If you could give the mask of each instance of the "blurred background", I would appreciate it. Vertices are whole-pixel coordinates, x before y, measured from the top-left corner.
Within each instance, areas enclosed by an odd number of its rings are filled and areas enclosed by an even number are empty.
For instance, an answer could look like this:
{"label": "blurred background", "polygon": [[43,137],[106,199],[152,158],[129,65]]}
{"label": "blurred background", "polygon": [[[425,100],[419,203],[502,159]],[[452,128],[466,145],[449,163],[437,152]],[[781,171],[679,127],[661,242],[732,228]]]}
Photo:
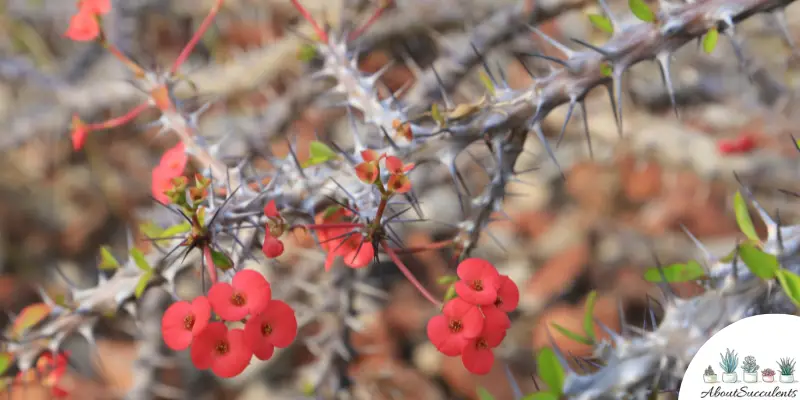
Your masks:
{"label": "blurred background", "polygon": [[[623,82],[624,138],[618,136],[606,89],[594,89],[586,102],[593,155],[589,154],[580,113],[573,115],[556,155],[565,173],[566,182],[532,135],[516,165],[521,182],[511,182],[503,209],[508,216],[492,223],[473,255],[487,258],[519,285],[523,297],[499,356],[503,359],[488,376],[470,376],[458,358],[443,357],[427,341],[424,324],[436,312],[390,264],[370,267],[386,296],[361,317],[364,330],[350,334],[353,347],[364,350],[346,366],[362,399],[477,399],[476,388],[482,385],[498,399],[513,398],[503,365],[507,363],[525,392],[534,390],[534,350],[550,345],[546,331],[552,322],[579,331],[588,292],[598,291],[596,317],[614,329],[620,329],[619,302],[629,323],[643,326],[650,307],[658,312],[659,291],[641,278],[643,269],[655,265],[650,246],[664,265],[699,256],[681,228],[682,224],[718,255],[729,252],[740,235],[732,211],[732,196],[738,186],[734,170],[769,210],[779,210],[783,223],[794,223],[800,210],[800,202],[784,191],[799,191],[797,152],[790,136],[797,133],[797,67],[792,50],[780,36],[780,18],[756,16],[736,27],[745,50],[746,64],[742,66],[725,36],[711,55],[691,43],[676,53],[671,73],[681,116],[676,119],[656,62],[634,65]],[[150,110],[127,126],[91,135],[84,152],[73,152],[68,135],[73,112],[92,123],[123,114],[143,98],[126,82],[126,68],[98,45],[72,42],[62,36],[76,3],[68,0],[0,0],[0,306],[12,314],[39,300],[36,284],[55,296],[68,288],[58,270],[84,288],[97,284],[98,247],[126,245],[126,228],[163,217],[150,198],[150,171],[177,138],[147,127],[159,114]],[[299,158],[308,157],[307,142],[317,137],[345,147],[352,144],[345,110],[321,96],[331,84],[308,77],[318,63],[298,60],[301,38],[293,33],[305,24],[289,0],[226,0],[215,22],[182,69],[198,88],[181,92],[188,110],[211,104],[200,119],[200,132],[212,143],[225,137],[226,155],[233,159],[266,150],[285,157],[289,138],[296,141]],[[548,63],[528,57],[523,67],[515,53],[536,51],[559,57],[557,50],[526,29],[496,34],[496,25],[530,23],[565,44],[573,36],[600,45],[609,35],[591,26],[587,15],[601,12],[593,0],[529,0],[525,13],[511,13],[515,0],[397,0],[362,37],[359,65],[367,73],[394,62],[381,80],[393,91],[417,81],[418,69],[444,68],[469,51],[470,41],[485,52],[494,70],[501,66],[510,85],[519,88],[533,83],[526,69],[547,73]],[[143,336],[128,317],[103,319],[96,331],[94,352],[79,335],[66,341],[74,360],[63,384],[75,399],[120,399],[144,381],[134,372],[146,362],[154,371],[145,398],[240,399],[301,399],[305,384],[302,371],[320,361],[306,348],[297,345],[273,362],[253,364],[242,376],[224,381],[195,370],[185,354],[173,354],[160,347],[158,333]],[[109,39],[145,68],[170,65],[211,7],[212,0],[117,0],[103,22]],[[459,221],[456,191],[445,167],[427,166],[414,176],[427,175],[426,184],[414,187],[426,214],[442,221]],[[373,0],[305,0],[301,3],[317,18],[361,24],[379,5]],[[450,253],[443,250],[403,256],[411,269],[435,294],[444,295],[446,287],[435,282],[442,275],[455,272]],[[286,240],[287,254],[278,260],[288,275],[305,268],[322,270],[323,255],[308,237],[297,234]],[[406,246],[420,247],[449,237],[446,225],[432,223],[410,225],[403,233]],[[473,194],[489,182],[478,162],[490,156],[480,144],[458,164]],[[459,104],[476,100],[484,93],[477,68],[471,68],[450,96]],[[47,399],[50,389],[31,383],[0,395],[12,399]],[[545,119],[545,134],[556,139],[568,110],[563,105]],[[559,347],[576,355],[588,355],[589,348],[552,331]],[[788,7],[785,22],[794,41],[799,37],[800,7]],[[753,147],[739,153],[725,153],[723,143],[749,137]],[[675,284],[681,296],[691,296],[703,289],[694,284]],[[621,17],[629,18],[626,1],[609,1]],[[416,85],[410,93],[418,99],[438,95]],[[158,325],[158,313],[143,316],[143,324]]]}

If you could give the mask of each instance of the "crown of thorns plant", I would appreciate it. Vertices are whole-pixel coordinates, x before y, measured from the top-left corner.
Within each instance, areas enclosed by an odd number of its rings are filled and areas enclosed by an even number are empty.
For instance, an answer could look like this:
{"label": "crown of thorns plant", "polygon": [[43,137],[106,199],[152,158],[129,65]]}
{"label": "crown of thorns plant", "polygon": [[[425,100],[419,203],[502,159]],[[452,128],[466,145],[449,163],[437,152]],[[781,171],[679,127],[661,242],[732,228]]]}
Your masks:
{"label": "crown of thorns plant", "polygon": [[[735,23],[762,12],[780,16],[792,0],[736,0],[660,1],[656,12],[640,0],[628,2],[638,21],[622,22],[603,0],[598,0],[604,15],[590,15],[593,25],[611,35],[602,46],[572,38],[575,46],[563,45],[531,25],[526,27],[561,52],[561,58],[532,52],[523,55],[546,60],[553,66],[545,77],[532,74],[533,84],[516,90],[489,68],[479,49],[473,46],[475,60],[484,64],[486,94],[470,104],[454,104],[448,97],[445,80],[433,69],[432,96],[398,92],[381,98],[383,69],[369,76],[358,69],[358,39],[392,4],[385,0],[363,26],[350,30],[334,30],[318,22],[297,0],[291,2],[314,29],[301,53],[320,62],[311,78],[333,81],[331,94],[340,95],[350,118],[353,147],[345,150],[335,143],[311,142],[309,159],[301,164],[292,145],[288,158],[268,157],[274,168],[267,177],[250,174],[246,161],[231,166],[220,159],[220,145],[206,146],[195,121],[208,106],[188,113],[176,99],[175,88],[186,80],[179,70],[224,4],[216,0],[200,27],[166,73],[142,68],[110,43],[103,33],[102,16],[111,10],[110,0],[80,0],[65,36],[76,41],[96,41],[128,67],[147,100],[123,116],[92,124],[74,115],[70,134],[75,151],[81,151],[88,136],[128,123],[150,107],[161,113],[156,123],[164,135],[174,134],[179,140],[152,170],[152,198],[175,215],[175,225],[149,228],[153,250],[147,253],[132,245],[125,260],[117,260],[108,247],[100,250],[101,281],[94,288],[72,288],[65,298],[53,299],[42,291],[42,302],[24,308],[4,335],[0,370],[16,366],[20,374],[6,382],[13,387],[24,379],[39,379],[51,386],[55,397],[68,395],[58,384],[68,361],[61,343],[75,332],[94,345],[94,328],[103,316],[123,309],[135,317],[144,291],[158,286],[175,297],[160,323],[164,343],[173,350],[188,350],[194,367],[227,379],[241,373],[253,359],[270,360],[278,349],[289,347],[321,311],[336,311],[341,318],[334,333],[307,343],[321,360],[311,387],[318,393],[346,392],[352,386],[345,363],[354,355],[346,334],[355,327],[353,302],[356,296],[380,296],[380,292],[366,284],[361,273],[383,257],[388,259],[440,313],[427,322],[427,338],[445,356],[459,357],[472,374],[487,374],[496,362],[493,350],[504,340],[521,295],[516,283],[489,262],[471,255],[486,227],[501,211],[507,185],[520,173],[513,168],[529,135],[539,139],[552,162],[561,169],[541,126],[543,120],[556,106],[569,105],[558,144],[576,107],[581,109],[590,152],[591,144],[584,100],[592,88],[606,86],[620,136],[623,132],[622,76],[634,63],[657,61],[675,113],[679,117],[670,71],[671,54],[696,39],[708,53],[713,51],[720,33],[728,38],[741,58],[743,40],[734,34]],[[795,313],[800,300],[800,226],[784,226],[762,208],[745,185],[734,197],[737,222],[748,239],[724,257],[715,257],[687,230],[703,257],[684,264],[656,265],[644,277],[659,284],[665,297],[662,321],[648,330],[623,324],[621,333],[611,330],[593,317],[594,294],[588,297],[583,334],[555,326],[560,332],[595,349],[592,359],[569,359],[555,344],[536,355],[539,377],[548,387],[525,396],[510,377],[517,399],[557,399],[643,398],[676,389],[694,352],[714,333],[743,317],[765,313]],[[244,267],[247,260],[259,260],[249,250],[258,245],[267,260],[282,256],[286,236],[299,230],[310,232],[326,255],[324,270],[333,277],[324,285],[326,301],[309,308],[293,304],[292,293],[258,272]],[[462,220],[451,239],[422,248],[404,248],[396,228],[423,219],[415,193],[414,167],[432,160],[446,166],[457,189]],[[412,274],[398,255],[451,247],[456,274],[440,280],[452,287],[443,300],[435,297]],[[454,159],[476,141],[486,143],[494,158],[490,182],[477,197],[468,192]],[[186,261],[190,255],[200,257],[202,296],[180,299],[175,284],[178,274],[195,264]],[[673,295],[669,282],[701,281],[707,290],[687,300]],[[744,152],[753,147],[752,139],[744,137],[720,145],[721,152]],[[758,237],[747,207],[753,207],[767,228],[767,238]],[[594,327],[599,326],[611,340],[597,340]],[[426,103],[424,98],[439,98],[439,103]]]}

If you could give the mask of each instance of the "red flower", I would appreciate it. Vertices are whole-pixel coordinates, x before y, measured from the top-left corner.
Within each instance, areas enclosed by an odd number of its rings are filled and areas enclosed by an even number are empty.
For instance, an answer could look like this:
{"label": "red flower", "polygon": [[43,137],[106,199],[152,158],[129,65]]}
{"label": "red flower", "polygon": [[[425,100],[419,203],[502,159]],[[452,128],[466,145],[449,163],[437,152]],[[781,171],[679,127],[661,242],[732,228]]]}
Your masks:
{"label": "red flower", "polygon": [[511,321],[507,314],[493,305],[487,306],[480,306],[484,316],[484,329],[490,329],[504,331],[511,327]]}
{"label": "red flower", "polygon": [[477,258],[470,258],[461,262],[457,268],[457,275],[461,280],[454,284],[457,295],[472,304],[479,305],[485,305],[494,304],[497,298],[497,290],[500,282],[500,278],[498,273],[494,266],[487,261]]}
{"label": "red flower", "polygon": [[171,174],[170,178],[182,175],[188,161],[188,155],[185,151],[185,146],[183,142],[180,142],[166,151],[162,156],[158,168],[162,169],[167,175]]}
{"label": "red flower", "polygon": [[414,168],[415,164],[413,163],[408,164],[404,164],[401,159],[395,156],[387,156],[385,160],[385,164],[388,171],[392,174],[396,175],[403,174],[409,171]]}
{"label": "red flower", "polygon": [[387,183],[388,189],[393,192],[398,193],[405,193],[411,190],[412,186],[410,180],[406,175],[402,174],[394,174],[396,175],[391,175]]}
{"label": "red flower", "polygon": [[270,235],[269,229],[267,229],[264,242],[263,241],[262,250],[264,254],[267,258],[275,258],[281,255],[284,251],[284,245],[282,241]]}
{"label": "red flower", "polygon": [[244,328],[244,336],[245,342],[249,348],[251,348],[255,356],[261,360],[267,360],[272,357],[275,347],[282,348],[289,346],[294,340],[296,336],[298,327],[296,317],[293,309],[285,303],[279,300],[272,300],[265,311],[249,319]]}
{"label": "red flower", "polygon": [[506,334],[506,330],[498,330],[493,328],[486,324],[484,329],[478,337],[469,340],[463,349],[461,355],[463,364],[468,371],[474,374],[480,375],[484,375],[490,372],[494,362],[494,355],[492,349],[498,346],[502,341]]}
{"label": "red flower", "polygon": [[68,392],[58,385],[66,371],[69,353],[68,351],[63,351],[54,356],[52,352],[45,352],[37,359],[36,363],[35,370],[20,371],[17,375],[14,381],[15,384],[24,384],[40,380],[41,385],[51,388],[51,397],[62,398],[68,396]]}
{"label": "red flower", "polygon": [[275,200],[271,200],[265,205],[264,212],[265,216],[269,218],[279,218],[281,217],[277,209],[276,205]]}
{"label": "red flower", "polygon": [[252,352],[244,341],[244,331],[240,329],[229,330],[223,322],[211,322],[195,339],[190,351],[191,359],[196,368],[202,370],[211,369],[213,373],[222,378],[229,378],[240,374],[248,365],[252,357]]}
{"label": "red flower", "polygon": [[88,127],[80,118],[77,114],[74,114],[72,118],[72,127],[71,138],[74,151],[80,150],[83,146],[85,142],[87,136],[90,131]]}
{"label": "red flower", "polygon": [[257,271],[244,269],[238,272],[232,279],[232,283],[220,282],[213,285],[209,291],[208,297],[214,312],[226,321],[238,321],[244,319],[248,314],[255,315],[263,311],[271,300],[271,288],[269,282]]}
{"label": "red flower", "polygon": [[459,298],[455,298],[445,304],[442,315],[438,315],[430,319],[427,325],[427,334],[429,339],[439,351],[446,355],[451,356],[459,355],[469,340],[476,337],[481,333],[484,323],[480,310],[475,306],[466,302]]}
{"label": "red flower", "polygon": [[86,9],[91,12],[95,14],[105,14],[111,11],[111,4],[110,0],[79,0],[79,6],[81,10]]}
{"label": "red flower", "polygon": [[100,33],[100,29],[96,15],[91,8],[82,8],[71,18],[67,31],[63,34],[68,38],[75,41],[93,41]]}
{"label": "red flower", "polygon": [[515,310],[519,302],[520,295],[518,287],[508,276],[502,275],[500,278],[500,282],[497,291],[497,298],[493,304],[500,310],[504,312],[510,312]]}
{"label": "red flower", "polygon": [[204,330],[208,325],[211,314],[211,307],[208,299],[203,296],[195,298],[190,304],[187,300],[174,303],[166,310],[162,318],[162,322],[161,331],[166,345],[177,352],[188,348],[194,338]]}
{"label": "red flower", "polygon": [[164,204],[170,203],[170,198],[166,194],[166,192],[173,188],[173,184],[172,177],[162,169],[157,167],[153,169],[151,179],[151,191],[154,198]]}
{"label": "red flower", "polygon": [[[337,256],[341,256],[344,260],[345,264],[353,268],[361,268],[369,265],[374,258],[375,250],[371,242],[365,240],[364,236],[356,232],[351,232],[350,228],[340,228],[338,227],[332,228],[321,227],[317,229],[317,235],[322,249],[328,253],[325,264],[326,271],[330,270]],[[334,224],[347,223],[352,215],[351,211],[342,207],[335,209],[330,209],[318,215],[315,219],[316,225]]]}

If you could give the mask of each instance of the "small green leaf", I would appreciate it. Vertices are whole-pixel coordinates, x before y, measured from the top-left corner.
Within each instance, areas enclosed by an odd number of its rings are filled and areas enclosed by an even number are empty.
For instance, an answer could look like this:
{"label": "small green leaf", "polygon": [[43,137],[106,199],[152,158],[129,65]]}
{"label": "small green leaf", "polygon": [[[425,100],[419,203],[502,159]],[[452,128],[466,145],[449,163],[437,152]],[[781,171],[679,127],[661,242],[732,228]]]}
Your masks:
{"label": "small green leaf", "polygon": [[315,46],[310,44],[303,44],[298,48],[297,55],[298,60],[304,62],[308,62],[314,59],[317,53],[317,50]]}
{"label": "small green leaf", "polygon": [[776,272],[776,276],[787,296],[792,300],[794,304],[800,307],[800,276],[786,269],[781,269]]}
{"label": "small green leaf", "polygon": [[614,34],[614,29],[612,21],[608,18],[602,15],[596,14],[591,14],[588,16],[592,25],[601,30],[610,34]]}
{"label": "small green leaf", "polygon": [[536,392],[525,396],[520,400],[558,400],[558,396],[555,394],[548,392]]}
{"label": "small green leaf", "polygon": [[[690,261],[684,264],[679,263],[666,266],[660,268],[667,282],[682,282],[693,281],[702,278],[706,275],[705,271],[701,265],[695,261]],[[651,282],[662,282],[662,276],[658,266],[646,270],[644,276],[644,280]]]}
{"label": "small green leaf", "polygon": [[639,19],[644,22],[654,22],[656,18],[653,12],[646,3],[642,0],[628,0],[629,6],[633,14]]}
{"label": "small green leaf", "polygon": [[496,93],[494,85],[491,79],[485,71],[480,71],[480,79],[482,83],[490,93],[490,94],[494,95]]}
{"label": "small green leaf", "polygon": [[6,352],[2,352],[4,353],[0,353],[0,375],[4,374],[12,364],[12,363],[14,359],[13,354]]}
{"label": "small green leaf", "polygon": [[136,248],[132,248],[130,251],[130,254],[134,261],[137,267],[143,271],[147,272],[152,270],[152,268],[146,260],[142,251]]}
{"label": "small green leaf", "polygon": [[152,239],[154,238],[158,238],[163,236],[163,229],[158,225],[151,221],[149,221],[139,224],[139,229],[140,233],[147,237]]}
{"label": "small green leaf", "polygon": [[438,104],[434,103],[433,103],[431,107],[431,117],[441,126],[445,125],[446,122],[439,109]]}
{"label": "small green leaf", "polygon": [[180,234],[184,233],[188,233],[191,229],[191,224],[185,221],[185,222],[171,226],[165,229],[162,233],[160,237],[170,238],[174,236],[178,236]]}
{"label": "small green leaf", "polygon": [[137,299],[140,298],[153,276],[153,272],[154,271],[150,270],[141,275],[139,280],[136,285],[134,294]]}
{"label": "small green leaf", "polygon": [[560,362],[552,349],[548,348],[543,348],[539,353],[537,357],[537,368],[540,377],[548,386],[549,392],[559,395],[563,392],[563,387],[565,376],[565,374]]}
{"label": "small green leaf", "polygon": [[714,50],[717,44],[719,34],[716,27],[712,28],[704,35],[702,45],[703,49],[707,54],[711,54]]}
{"label": "small green leaf", "polygon": [[751,240],[758,242],[761,242],[756,232],[746,203],[743,197],[739,191],[737,191],[734,197],[734,209],[737,223],[741,231]]}
{"label": "small green leaf", "polygon": [[613,74],[613,70],[611,66],[607,63],[603,62],[600,66],[600,71],[603,76],[609,77]]}
{"label": "small green leaf", "polygon": [[595,343],[597,339],[594,330],[594,319],[593,315],[596,302],[597,292],[593,290],[589,294],[586,299],[584,316],[583,323],[583,328],[587,337]]}
{"label": "small green leaf", "polygon": [[486,389],[482,386],[478,386],[477,389],[478,400],[495,400],[494,396]]}
{"label": "small green leaf", "polygon": [[771,254],[764,252],[753,244],[749,243],[744,243],[739,246],[739,255],[752,273],[760,278],[765,280],[774,278],[779,268],[779,263],[777,257]]}
{"label": "small green leaf", "polygon": [[329,147],[324,143],[317,141],[312,141],[309,145],[309,157],[301,166],[304,168],[311,166],[318,165],[333,160],[338,159],[338,155]]}
{"label": "small green leaf", "polygon": [[447,284],[451,284],[457,281],[458,281],[458,277],[454,275],[446,275],[437,279],[437,283],[443,285]]}
{"label": "small green leaf", "polygon": [[197,209],[196,214],[198,222],[201,227],[205,227],[206,208],[201,206]]}
{"label": "small green leaf", "polygon": [[563,335],[577,342],[587,345],[592,345],[594,342],[590,339],[579,334],[571,331],[555,323],[551,323],[551,326],[561,333]]}
{"label": "small green leaf", "polygon": [[111,253],[108,246],[103,246],[100,250],[101,261],[98,269],[105,270],[110,270],[118,268],[120,265],[119,263]]}
{"label": "small green leaf", "polygon": [[444,296],[444,302],[446,302],[456,297],[457,297],[457,295],[454,284],[451,284],[448,288]]}
{"label": "small green leaf", "polygon": [[35,326],[47,318],[52,310],[46,303],[36,303],[27,306],[21,311],[11,325],[11,334],[15,337],[20,337],[31,328]]}
{"label": "small green leaf", "polygon": [[211,256],[215,267],[220,269],[226,271],[233,267],[233,261],[225,253],[212,249],[211,250]]}

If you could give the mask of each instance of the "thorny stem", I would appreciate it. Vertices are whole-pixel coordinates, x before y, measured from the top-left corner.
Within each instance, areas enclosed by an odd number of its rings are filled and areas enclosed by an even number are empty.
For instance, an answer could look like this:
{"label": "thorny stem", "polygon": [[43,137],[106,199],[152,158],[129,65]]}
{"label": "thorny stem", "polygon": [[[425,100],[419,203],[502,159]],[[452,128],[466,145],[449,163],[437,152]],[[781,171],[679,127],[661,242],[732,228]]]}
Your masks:
{"label": "thorny stem", "polygon": [[103,30],[101,28],[99,35],[98,40],[100,44],[119,60],[124,64],[133,72],[135,76],[140,77],[145,77],[145,70],[124,54],[115,46],[108,41]]}
{"label": "thorny stem", "polygon": [[301,5],[298,0],[291,0],[291,1],[295,8],[299,11],[306,21],[310,23],[314,29],[320,40],[326,43],[329,41],[326,31],[321,28],[311,15],[306,8]]}
{"label": "thorny stem", "polygon": [[319,229],[342,229],[362,227],[362,224],[354,223],[332,223],[328,224],[309,224],[296,226],[310,230]]}
{"label": "thorny stem", "polygon": [[186,45],[176,59],[170,71],[173,74],[175,74],[188,57],[194,48],[206,31],[210,26],[219,10],[221,7],[223,0],[217,0],[214,4],[194,35]]}
{"label": "thorny stem", "polygon": [[442,302],[439,301],[428,291],[421,284],[408,269],[405,265],[399,258],[392,248],[388,246],[388,244],[385,240],[381,240],[381,245],[392,261],[404,275],[417,289],[426,299],[438,308],[442,308]]}
{"label": "thorny stem", "polygon": [[400,254],[408,254],[422,252],[427,251],[431,251],[440,249],[445,248],[453,244],[453,240],[443,240],[445,241],[435,242],[425,246],[406,248],[394,248],[392,249],[395,253]]}
{"label": "thorny stem", "polygon": [[381,195],[381,200],[378,207],[374,221],[371,227],[373,231],[378,229],[382,216],[385,211],[389,198],[389,196],[385,194]]}

